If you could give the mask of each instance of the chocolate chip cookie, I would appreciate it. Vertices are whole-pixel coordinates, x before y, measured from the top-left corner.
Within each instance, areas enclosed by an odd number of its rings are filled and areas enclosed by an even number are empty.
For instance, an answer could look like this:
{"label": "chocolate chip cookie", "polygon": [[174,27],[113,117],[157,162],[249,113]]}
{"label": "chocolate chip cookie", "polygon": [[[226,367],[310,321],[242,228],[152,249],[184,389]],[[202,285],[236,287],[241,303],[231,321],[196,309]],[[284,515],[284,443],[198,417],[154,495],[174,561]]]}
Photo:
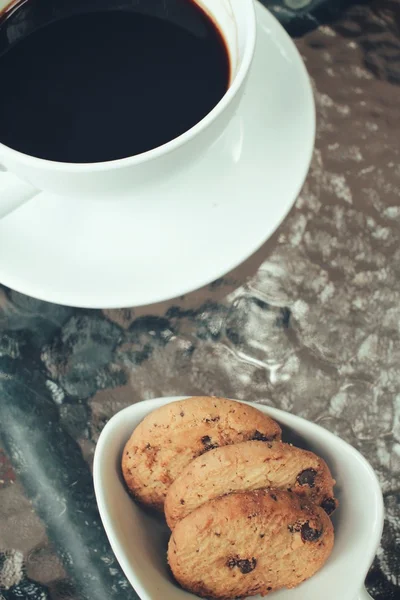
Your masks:
{"label": "chocolate chip cookie", "polygon": [[323,565],[332,551],[334,540],[333,526],[330,519],[324,510],[293,493],[279,490],[233,493],[208,502],[187,516],[176,525],[169,542],[168,559],[173,575],[181,586],[199,596],[220,599],[228,599],[258,595],[264,595],[281,588],[292,588],[314,575]]}
{"label": "chocolate chip cookie", "polygon": [[334,482],[326,462],[311,452],[280,442],[269,442],[249,441],[229,446],[219,447],[192,461],[175,480],[168,491],[165,503],[165,514],[169,526],[172,530],[178,521],[206,502],[225,494],[237,491],[247,491],[265,488],[275,488],[292,491],[323,507],[329,515],[338,506],[333,491]]}
{"label": "chocolate chip cookie", "polygon": [[127,486],[135,498],[146,505],[163,511],[165,497],[169,487],[176,478],[193,459],[216,448],[249,440],[273,441],[281,439],[281,429],[275,421],[257,409],[246,404],[221,398],[203,397],[196,397],[164,405],[147,416],[134,431],[123,452],[122,471]]}

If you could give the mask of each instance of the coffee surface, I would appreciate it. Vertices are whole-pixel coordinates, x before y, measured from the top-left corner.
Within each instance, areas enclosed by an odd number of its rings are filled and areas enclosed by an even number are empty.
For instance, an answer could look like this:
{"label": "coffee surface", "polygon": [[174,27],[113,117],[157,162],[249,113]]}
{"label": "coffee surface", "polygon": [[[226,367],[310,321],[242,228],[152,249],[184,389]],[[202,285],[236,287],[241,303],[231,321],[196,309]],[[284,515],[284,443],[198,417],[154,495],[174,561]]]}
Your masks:
{"label": "coffee surface", "polygon": [[124,0],[117,2],[110,0],[28,0],[8,15],[2,15],[0,24],[0,142],[14,149],[35,157],[70,163],[84,163],[116,160],[148,151],[168,142],[193,127],[217,105],[228,89],[230,73],[229,56],[223,37],[216,25],[193,0]]}

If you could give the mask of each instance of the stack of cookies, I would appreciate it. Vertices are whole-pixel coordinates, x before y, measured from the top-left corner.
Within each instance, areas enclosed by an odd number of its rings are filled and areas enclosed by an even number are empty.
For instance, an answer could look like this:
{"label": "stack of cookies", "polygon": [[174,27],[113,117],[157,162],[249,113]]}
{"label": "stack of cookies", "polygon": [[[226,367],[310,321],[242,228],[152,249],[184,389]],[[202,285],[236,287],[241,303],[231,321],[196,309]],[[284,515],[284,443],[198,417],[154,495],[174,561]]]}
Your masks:
{"label": "stack of cookies", "polygon": [[168,550],[168,560],[174,577],[181,586],[199,596],[224,600],[265,594],[281,588],[293,588],[316,573],[323,565],[331,553],[334,540],[333,527],[329,516],[338,505],[333,493],[334,481],[326,463],[316,455],[281,441],[281,429],[275,421],[252,406],[226,399],[201,397],[174,402],[164,406],[147,416],[134,431],[124,450],[122,462],[123,477],[131,493],[137,501],[164,513],[172,533]]}

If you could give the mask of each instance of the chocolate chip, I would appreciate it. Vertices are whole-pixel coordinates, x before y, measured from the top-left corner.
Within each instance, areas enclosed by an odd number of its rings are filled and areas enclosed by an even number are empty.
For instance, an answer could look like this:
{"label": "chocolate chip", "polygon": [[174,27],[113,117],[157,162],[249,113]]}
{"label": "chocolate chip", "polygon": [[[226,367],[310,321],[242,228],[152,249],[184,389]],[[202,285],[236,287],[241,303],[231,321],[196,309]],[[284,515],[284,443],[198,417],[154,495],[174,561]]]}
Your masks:
{"label": "chocolate chip", "polygon": [[214,423],[219,421],[220,419],[220,418],[218,415],[217,417],[211,418],[206,418],[205,421],[207,423],[214,422]]}
{"label": "chocolate chip", "polygon": [[254,434],[251,439],[251,441],[257,441],[268,442],[273,440],[274,438],[274,436],[267,436],[256,430]]}
{"label": "chocolate chip", "polygon": [[185,500],[183,499],[181,499],[180,502],[181,505],[185,505]]}
{"label": "chocolate chip", "polygon": [[220,446],[216,443],[213,443],[210,437],[211,436],[203,436],[201,439],[202,444],[205,446],[205,450],[206,452],[213,449],[217,448]]}
{"label": "chocolate chip", "polygon": [[271,493],[270,492],[270,497],[275,501],[277,501],[277,496],[275,494]]}
{"label": "chocolate chip", "polygon": [[250,559],[241,559],[232,557],[227,561],[226,565],[231,569],[238,567],[242,574],[247,574],[253,571],[257,565],[257,561],[254,557]]}
{"label": "chocolate chip", "polygon": [[297,477],[297,483],[302,486],[308,485],[311,488],[313,488],[315,484],[315,479],[317,475],[317,471],[315,469],[309,468],[311,469],[306,469],[301,472]]}
{"label": "chocolate chip", "polygon": [[180,413],[181,418],[182,416],[183,418],[185,414],[182,410]]}
{"label": "chocolate chip", "polygon": [[237,565],[242,574],[247,574],[251,572],[255,569],[257,562],[257,561],[254,557],[249,560],[250,559],[240,560],[238,561]]}
{"label": "chocolate chip", "polygon": [[319,530],[311,528],[308,522],[305,522],[301,528],[301,536],[303,541],[308,541],[313,542],[317,540],[322,536],[323,530]]}
{"label": "chocolate chip", "polygon": [[326,498],[321,504],[321,506],[328,515],[332,514],[335,511],[336,507],[336,500],[333,498]]}

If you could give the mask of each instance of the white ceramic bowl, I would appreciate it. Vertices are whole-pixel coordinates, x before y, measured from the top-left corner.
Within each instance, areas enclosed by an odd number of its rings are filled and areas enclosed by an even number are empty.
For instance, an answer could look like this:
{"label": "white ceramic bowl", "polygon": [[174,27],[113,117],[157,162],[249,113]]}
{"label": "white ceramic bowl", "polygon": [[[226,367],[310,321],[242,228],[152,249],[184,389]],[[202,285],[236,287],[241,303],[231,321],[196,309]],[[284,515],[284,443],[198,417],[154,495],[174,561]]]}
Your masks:
{"label": "white ceramic bowl", "polygon": [[[325,567],[311,579],[293,590],[281,590],[270,595],[275,600],[359,600],[369,598],[364,586],[364,580],[378,547],[383,527],[383,502],[380,487],[374,471],[360,453],[338,437],[317,425],[288,413],[262,405],[253,405],[277,420],[284,428],[284,441],[290,441],[316,452],[327,461],[337,482],[336,493],[341,505],[333,517],[336,536],[334,550]],[[153,410],[167,403],[180,399],[173,397],[140,402],[125,409],[114,416],[105,427],[97,444],[94,461],[94,484],[100,515],[113,550],[128,579],[142,600],[192,600],[197,597],[185,591],[174,584],[167,570],[166,551],[169,535],[167,527],[156,519],[148,515],[132,501],[123,484],[120,465],[123,448],[135,427]]]}

